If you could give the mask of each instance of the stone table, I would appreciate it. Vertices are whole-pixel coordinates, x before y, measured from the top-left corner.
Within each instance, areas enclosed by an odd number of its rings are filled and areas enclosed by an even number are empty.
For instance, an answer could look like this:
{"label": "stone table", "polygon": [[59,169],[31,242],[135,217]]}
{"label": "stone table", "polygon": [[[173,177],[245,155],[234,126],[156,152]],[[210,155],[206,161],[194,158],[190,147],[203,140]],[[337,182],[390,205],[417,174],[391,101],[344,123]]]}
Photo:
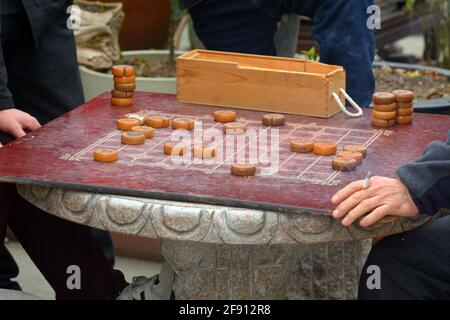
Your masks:
{"label": "stone table", "polygon": [[380,223],[368,229],[359,228],[357,224],[346,229],[328,214],[304,212],[290,214],[222,206],[92,193],[33,185],[17,185],[19,193],[27,200],[48,213],[78,223],[101,229],[144,237],[162,239],[162,253],[167,262],[176,272],[173,289],[178,299],[356,299],[359,274],[371,245],[370,239],[412,229],[426,222],[430,218],[401,219],[387,223]]}

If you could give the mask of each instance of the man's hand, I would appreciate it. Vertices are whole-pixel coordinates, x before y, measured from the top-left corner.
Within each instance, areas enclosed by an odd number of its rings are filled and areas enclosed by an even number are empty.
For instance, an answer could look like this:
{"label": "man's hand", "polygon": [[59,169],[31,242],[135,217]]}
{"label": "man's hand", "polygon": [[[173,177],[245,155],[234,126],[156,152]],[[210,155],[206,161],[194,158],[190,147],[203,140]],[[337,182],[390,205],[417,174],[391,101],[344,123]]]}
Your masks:
{"label": "man's hand", "polygon": [[408,189],[400,180],[383,177],[371,177],[370,182],[369,189],[364,189],[362,180],[351,183],[336,193],[331,200],[337,207],[332,214],[334,218],[338,219],[342,218],[342,225],[349,226],[357,219],[364,216],[359,223],[363,227],[368,227],[386,216],[411,217],[418,215],[418,209],[413,201]]}
{"label": "man's hand", "polygon": [[41,127],[37,119],[28,114],[17,109],[8,109],[0,111],[0,131],[11,135],[17,138],[23,137],[26,133],[25,130],[33,131]]}

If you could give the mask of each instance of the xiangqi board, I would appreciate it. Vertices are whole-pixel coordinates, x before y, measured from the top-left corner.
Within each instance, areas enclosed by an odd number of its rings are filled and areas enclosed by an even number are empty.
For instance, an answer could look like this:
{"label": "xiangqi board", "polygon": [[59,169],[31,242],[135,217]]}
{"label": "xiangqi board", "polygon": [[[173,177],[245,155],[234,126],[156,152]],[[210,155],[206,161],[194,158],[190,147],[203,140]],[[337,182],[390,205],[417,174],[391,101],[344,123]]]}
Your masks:
{"label": "xiangqi board", "polygon": [[[314,211],[327,212],[333,207],[329,200],[335,192],[349,182],[364,178],[369,170],[378,175],[394,177],[397,166],[420,157],[427,143],[436,140],[445,140],[450,121],[446,116],[427,115],[417,114],[413,125],[393,127],[388,130],[372,128],[370,124],[370,110],[366,110],[363,118],[351,119],[339,114],[329,119],[321,119],[287,114],[285,126],[269,127],[262,124],[262,112],[235,109],[238,115],[238,121],[244,122],[253,134],[246,137],[244,143],[239,145],[236,137],[230,138],[225,135],[222,139],[222,156],[209,163],[199,163],[192,157],[181,163],[174,163],[173,158],[164,154],[163,144],[174,140],[174,130],[170,127],[155,130],[154,136],[139,145],[123,145],[120,141],[120,133],[116,128],[116,120],[131,112],[140,112],[149,115],[194,119],[196,125],[194,130],[185,131],[185,139],[193,146],[199,134],[200,126],[206,133],[210,128],[221,132],[223,124],[215,122],[212,115],[218,108],[177,102],[174,95],[143,93],[137,92],[132,107],[111,107],[109,93],[105,93],[21,139],[14,142],[0,150],[0,181],[36,184],[95,192],[193,202],[199,202],[276,211],[303,211],[307,209]],[[337,144],[340,151],[344,145],[357,144],[367,146],[369,151],[363,162],[350,172],[334,171],[331,166],[332,157],[323,157],[312,154],[291,153],[289,145],[293,139],[304,139],[316,141],[331,141]],[[243,153],[246,161],[256,159],[257,174],[252,177],[237,177],[230,174],[231,164],[243,160],[239,158]],[[99,148],[119,150],[119,160],[113,163],[101,163],[94,161],[93,152]],[[280,150],[272,155],[272,145],[277,145]]]}

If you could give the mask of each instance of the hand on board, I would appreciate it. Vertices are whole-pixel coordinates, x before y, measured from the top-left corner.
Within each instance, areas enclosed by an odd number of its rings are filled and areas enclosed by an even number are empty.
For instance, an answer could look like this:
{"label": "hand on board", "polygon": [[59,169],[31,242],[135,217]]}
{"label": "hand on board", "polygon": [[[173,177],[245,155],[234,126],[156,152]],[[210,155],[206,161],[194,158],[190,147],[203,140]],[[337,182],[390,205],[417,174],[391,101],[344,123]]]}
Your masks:
{"label": "hand on board", "polygon": [[25,136],[26,134],[25,130],[33,131],[41,127],[37,119],[26,113],[17,109],[6,109],[0,111],[0,131],[8,134],[16,138],[16,139]]}
{"label": "hand on board", "polygon": [[387,216],[408,217],[413,217],[417,215],[419,211],[412,198],[408,189],[399,179],[395,179],[383,177],[372,177],[368,188],[364,190],[362,180],[351,183],[336,193],[330,201],[337,206],[332,214],[335,219],[342,219],[341,223],[345,226],[349,226],[357,219],[362,218],[358,223],[363,227],[368,227]]}

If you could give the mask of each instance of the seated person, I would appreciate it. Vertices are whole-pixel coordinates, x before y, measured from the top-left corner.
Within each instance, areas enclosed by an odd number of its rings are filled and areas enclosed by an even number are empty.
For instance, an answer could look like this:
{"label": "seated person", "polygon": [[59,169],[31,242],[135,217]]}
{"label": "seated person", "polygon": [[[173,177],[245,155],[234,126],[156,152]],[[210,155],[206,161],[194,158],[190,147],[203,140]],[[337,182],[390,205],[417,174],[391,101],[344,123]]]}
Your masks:
{"label": "seated person", "polygon": [[[83,97],[76,56],[76,49],[72,31],[66,27],[67,14],[66,10],[72,1],[22,0],[1,0],[0,8],[0,144],[24,136],[26,132],[38,129],[41,125],[83,103]],[[55,291],[57,299],[147,299],[170,298],[171,289],[165,295],[160,289],[158,276],[148,279],[140,277],[131,285],[127,284],[122,273],[114,269],[95,240],[90,228],[66,221],[46,213],[26,201],[18,193],[14,184],[0,183],[0,257],[10,258],[8,254],[2,252],[7,225]],[[81,273],[81,289],[69,289],[66,283],[69,276],[67,269],[73,265],[79,266]]]}
{"label": "seated person", "polygon": [[[450,215],[432,221],[414,230],[386,237],[375,244],[362,271],[359,288],[359,299],[450,299]],[[450,131],[447,142],[433,142],[426,147],[423,157],[414,162],[399,167],[397,171],[399,179],[393,179],[382,177],[372,177],[368,189],[363,189],[361,180],[351,183],[333,196],[332,202],[338,206],[333,212],[333,218],[340,219],[345,227],[362,218],[358,223],[365,228],[387,216],[413,217],[419,214],[435,214],[442,208],[450,209]],[[366,269],[373,265],[379,266],[381,274],[381,288],[370,289],[367,285],[368,277],[372,274]]]}

